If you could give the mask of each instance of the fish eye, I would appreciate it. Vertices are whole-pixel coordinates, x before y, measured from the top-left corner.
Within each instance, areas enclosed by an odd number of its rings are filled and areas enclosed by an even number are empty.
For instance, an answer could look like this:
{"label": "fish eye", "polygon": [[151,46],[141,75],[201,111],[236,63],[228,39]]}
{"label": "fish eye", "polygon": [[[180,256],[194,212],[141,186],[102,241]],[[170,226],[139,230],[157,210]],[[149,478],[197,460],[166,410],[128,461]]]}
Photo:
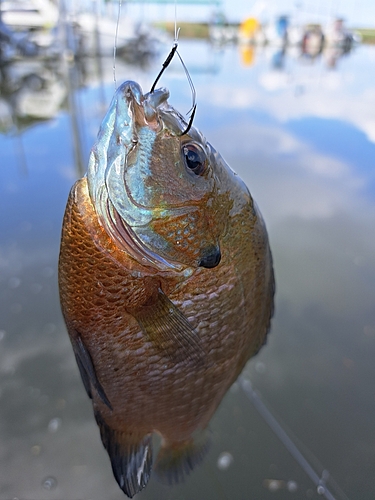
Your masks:
{"label": "fish eye", "polygon": [[205,153],[201,147],[194,143],[182,144],[182,154],[186,167],[190,170],[197,175],[202,175],[205,173],[207,166],[207,158]]}

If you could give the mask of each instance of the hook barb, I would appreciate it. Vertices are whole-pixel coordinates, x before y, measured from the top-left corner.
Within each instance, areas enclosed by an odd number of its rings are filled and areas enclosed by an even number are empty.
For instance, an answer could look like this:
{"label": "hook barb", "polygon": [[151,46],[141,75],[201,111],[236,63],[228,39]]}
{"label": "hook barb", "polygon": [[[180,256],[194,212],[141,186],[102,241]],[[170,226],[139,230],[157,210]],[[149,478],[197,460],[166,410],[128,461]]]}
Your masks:
{"label": "hook barb", "polygon": [[179,135],[182,136],[188,133],[192,126],[195,115],[196,109],[197,108],[197,104],[194,104],[188,125],[186,129]]}

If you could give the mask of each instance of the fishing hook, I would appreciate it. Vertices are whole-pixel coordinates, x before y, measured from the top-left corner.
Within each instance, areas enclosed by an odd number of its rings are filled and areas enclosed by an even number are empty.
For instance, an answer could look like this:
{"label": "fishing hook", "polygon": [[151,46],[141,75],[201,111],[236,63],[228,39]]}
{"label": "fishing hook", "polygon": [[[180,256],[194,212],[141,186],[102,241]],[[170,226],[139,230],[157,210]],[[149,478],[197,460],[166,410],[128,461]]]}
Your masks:
{"label": "fishing hook", "polygon": [[193,122],[195,115],[197,105],[195,104],[194,104],[188,125],[186,129],[180,134],[180,136],[184,135],[188,133],[193,123]]}
{"label": "fishing hook", "polygon": [[169,54],[166,59],[162,65],[162,68],[153,84],[151,88],[150,93],[154,93],[155,87],[157,83],[167,67],[168,67],[173,58],[178,46],[177,42],[175,42]]}
{"label": "fishing hook", "polygon": [[196,93],[195,88],[190,75],[183,61],[181,56],[177,50],[178,44],[175,35],[175,42],[171,50],[163,64],[162,63],[162,68],[156,78],[151,88],[150,93],[154,92],[156,85],[160,78],[171,62],[176,52],[183,67],[192,91],[193,103],[192,108],[188,111],[188,115],[190,112],[191,114],[187,127],[179,136],[186,135],[192,126],[195,115],[197,105],[196,102]]}

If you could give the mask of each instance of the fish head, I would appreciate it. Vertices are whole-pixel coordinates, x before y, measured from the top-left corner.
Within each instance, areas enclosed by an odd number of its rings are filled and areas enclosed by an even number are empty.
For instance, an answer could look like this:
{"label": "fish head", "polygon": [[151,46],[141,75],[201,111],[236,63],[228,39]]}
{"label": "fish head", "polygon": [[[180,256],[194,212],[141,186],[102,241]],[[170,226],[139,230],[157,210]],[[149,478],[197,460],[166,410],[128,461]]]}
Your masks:
{"label": "fish head", "polygon": [[144,94],[136,82],[126,81],[117,90],[99,132],[97,142],[91,153],[87,177],[91,199],[101,222],[118,243],[132,249],[143,260],[161,269],[193,269],[201,266],[209,268],[219,264],[221,256],[220,239],[225,229],[234,202],[230,190],[232,172],[221,157],[198,130],[192,126],[186,134],[187,124],[183,116],[168,103],[169,91],[163,88]]}

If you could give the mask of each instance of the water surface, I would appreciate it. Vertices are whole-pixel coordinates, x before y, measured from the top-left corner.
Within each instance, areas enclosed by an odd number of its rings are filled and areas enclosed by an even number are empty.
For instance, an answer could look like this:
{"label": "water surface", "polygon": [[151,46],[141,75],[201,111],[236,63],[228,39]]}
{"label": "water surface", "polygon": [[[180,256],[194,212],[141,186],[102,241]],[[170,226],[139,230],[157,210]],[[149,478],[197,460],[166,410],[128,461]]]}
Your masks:
{"label": "water surface", "polygon": [[[375,494],[375,309],[374,305],[375,263],[375,96],[374,77],[375,47],[363,46],[337,60],[330,54],[314,59],[269,48],[252,52],[233,46],[217,49],[205,42],[181,41],[180,49],[194,81],[198,97],[196,124],[246,182],[265,217],[273,252],[277,284],[276,311],[267,345],[246,367],[244,377],[249,379],[275,417],[282,424],[320,477],[324,469],[332,476],[327,483],[337,498],[372,500]],[[82,385],[60,311],[57,286],[57,264],[62,216],[70,187],[86,168],[88,154],[114,90],[111,59],[99,63],[88,59],[75,66],[64,65],[6,68],[8,87],[1,95],[0,249],[0,500],[12,498],[50,500],[118,500],[125,498],[115,482],[93,418],[91,406]],[[206,460],[184,484],[171,488],[158,484],[154,477],[139,499],[253,499],[321,498],[314,484],[266,424],[237,383],[233,385],[212,421],[213,444]],[[190,89],[177,62],[166,72],[161,83],[171,90],[170,102],[183,112],[190,108]],[[149,90],[169,47],[148,65],[138,68],[118,61],[117,80],[133,79]],[[21,89],[11,83],[23,72]]]}

